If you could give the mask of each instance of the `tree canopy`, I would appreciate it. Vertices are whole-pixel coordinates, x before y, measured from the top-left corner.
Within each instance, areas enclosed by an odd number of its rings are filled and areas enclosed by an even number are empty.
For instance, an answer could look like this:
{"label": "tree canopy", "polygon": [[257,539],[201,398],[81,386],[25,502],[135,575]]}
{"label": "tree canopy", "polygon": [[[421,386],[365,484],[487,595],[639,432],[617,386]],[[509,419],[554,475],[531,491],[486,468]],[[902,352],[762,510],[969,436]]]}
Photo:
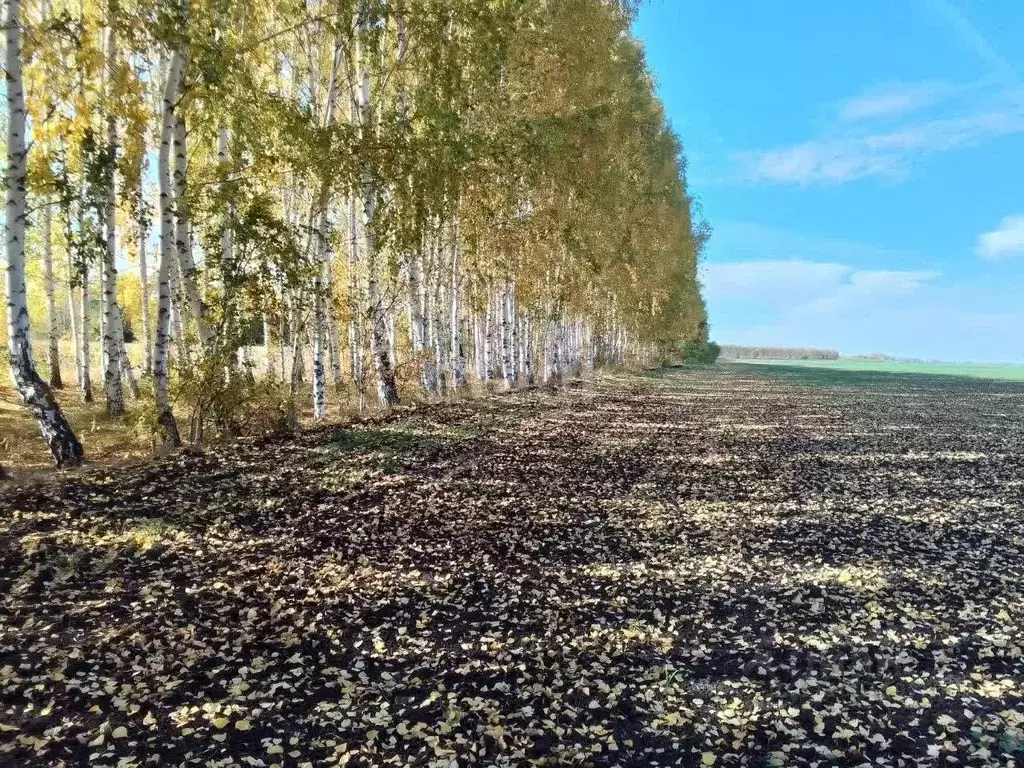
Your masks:
{"label": "tree canopy", "polygon": [[[507,386],[579,373],[586,367],[657,359],[658,350],[708,338],[696,264],[710,228],[695,216],[681,143],[668,124],[638,43],[630,34],[633,4],[593,0],[351,0],[263,1],[29,0],[19,9],[28,147],[29,314],[37,330],[74,339],[78,387],[91,398],[89,339],[98,337],[108,413],[118,416],[120,379],[131,367],[122,340],[126,328],[143,346],[155,400],[154,424],[166,440],[179,440],[174,403],[189,403],[193,436],[212,424],[223,429],[256,383],[276,382],[292,414],[311,383],[314,417],[325,418],[328,381],[393,405],[406,387],[422,387],[432,396],[491,379]],[[31,266],[47,242],[47,277]],[[47,318],[33,295],[51,297]],[[40,233],[43,208],[52,222]]]}

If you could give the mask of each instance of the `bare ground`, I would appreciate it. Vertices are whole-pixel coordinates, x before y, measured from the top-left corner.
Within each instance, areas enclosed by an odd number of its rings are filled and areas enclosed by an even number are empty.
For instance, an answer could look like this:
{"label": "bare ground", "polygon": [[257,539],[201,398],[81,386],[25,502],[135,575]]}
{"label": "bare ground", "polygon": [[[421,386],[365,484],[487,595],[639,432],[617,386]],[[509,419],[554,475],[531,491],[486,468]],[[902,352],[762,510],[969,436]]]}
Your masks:
{"label": "bare ground", "polygon": [[611,379],[551,393],[527,392],[478,402],[442,405],[348,429],[311,431],[294,440],[244,446],[0,493],[0,763],[23,766],[292,766],[1021,765],[1024,759],[1024,385],[939,378],[726,367]]}

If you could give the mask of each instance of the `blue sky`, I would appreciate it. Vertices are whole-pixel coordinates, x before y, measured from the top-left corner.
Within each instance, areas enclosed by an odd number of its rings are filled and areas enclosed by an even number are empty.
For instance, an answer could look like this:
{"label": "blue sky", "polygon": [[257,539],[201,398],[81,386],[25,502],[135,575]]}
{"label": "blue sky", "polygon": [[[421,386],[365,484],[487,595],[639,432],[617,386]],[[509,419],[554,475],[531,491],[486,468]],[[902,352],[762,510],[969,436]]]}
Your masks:
{"label": "blue sky", "polygon": [[836,3],[807,0],[768,3],[757,0],[647,0],[635,24],[670,119],[686,147],[691,188],[715,231],[702,269],[714,340],[731,343],[834,347],[847,354],[878,352],[931,359],[1024,362],[1024,43],[1024,2],[1013,0],[906,0],[884,3]]}

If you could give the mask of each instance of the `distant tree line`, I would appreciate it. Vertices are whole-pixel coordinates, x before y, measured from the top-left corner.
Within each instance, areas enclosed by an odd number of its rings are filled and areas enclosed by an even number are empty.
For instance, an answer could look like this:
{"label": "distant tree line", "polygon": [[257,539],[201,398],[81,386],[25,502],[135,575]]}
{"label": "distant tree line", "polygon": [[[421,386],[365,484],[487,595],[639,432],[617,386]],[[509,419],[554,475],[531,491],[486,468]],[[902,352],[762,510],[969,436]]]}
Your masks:
{"label": "distant tree line", "polygon": [[722,345],[720,355],[723,360],[744,360],[749,359],[772,360],[839,360],[839,351],[829,349],[775,347],[759,347],[732,345]]}

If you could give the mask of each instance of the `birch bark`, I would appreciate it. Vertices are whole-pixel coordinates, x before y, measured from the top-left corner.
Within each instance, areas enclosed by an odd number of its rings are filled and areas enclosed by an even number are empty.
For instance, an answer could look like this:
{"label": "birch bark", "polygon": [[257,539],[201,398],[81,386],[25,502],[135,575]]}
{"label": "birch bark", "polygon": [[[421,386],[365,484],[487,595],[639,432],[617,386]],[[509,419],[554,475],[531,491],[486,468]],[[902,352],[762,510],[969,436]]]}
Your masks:
{"label": "birch bark", "polygon": [[7,116],[7,162],[5,172],[7,199],[5,224],[6,229],[8,352],[12,383],[37,420],[43,436],[58,467],[75,466],[83,461],[84,451],[50,389],[36,372],[31,354],[25,271],[25,244],[27,209],[27,152],[25,131],[26,119],[22,73],[20,0],[8,0],[5,22],[5,53]]}
{"label": "birch bark", "polygon": [[[329,284],[326,273],[329,268],[327,261],[327,209],[330,196],[328,184],[325,179],[318,201],[317,224],[315,230],[316,251],[315,258],[317,271],[314,288],[313,351],[312,356],[313,402],[314,420],[321,421],[327,418],[326,400],[325,350],[329,345],[329,330],[327,293]],[[333,122],[336,89],[340,63],[341,49],[340,41],[335,41],[333,51],[325,109],[324,127],[329,129]]]}
{"label": "birch bark", "polygon": [[43,216],[43,239],[44,284],[46,307],[48,350],[49,383],[52,388],[59,389],[63,387],[60,363],[59,340],[59,333],[57,325],[52,247],[52,202],[48,200],[44,203]]}
{"label": "birch bark", "polygon": [[157,280],[158,299],[153,358],[154,395],[158,425],[163,429],[166,443],[172,447],[178,447],[181,442],[175,418],[169,404],[168,381],[168,357],[171,321],[171,274],[177,263],[177,237],[171,175],[171,157],[175,123],[175,112],[184,58],[175,50],[168,68],[161,109],[161,136],[158,159],[160,229],[160,251]]}
{"label": "birch bark", "polygon": [[451,309],[450,322],[451,344],[450,355],[452,371],[452,388],[457,392],[467,387],[466,358],[463,342],[467,327],[468,321],[461,317],[461,287],[459,271],[460,247],[458,240],[458,227],[453,227],[451,282]]}
{"label": "birch bark", "polygon": [[140,177],[138,192],[138,207],[139,215],[137,236],[138,240],[138,250],[139,276],[141,296],[141,333],[144,352],[144,370],[147,374],[152,372],[152,331],[150,319],[150,290],[148,268],[148,250],[147,246],[148,228],[148,222],[144,204],[144,184]]}
{"label": "birch bark", "polygon": [[501,326],[501,363],[505,389],[512,389],[515,383],[514,366],[512,355],[513,340],[512,335],[512,301],[510,285],[506,280],[503,284],[500,296]]}
{"label": "birch bark", "polygon": [[[107,415],[112,418],[120,418],[124,413],[124,399],[121,385],[120,348],[117,337],[119,327],[118,318],[119,312],[116,300],[116,168],[111,168],[105,211],[106,246],[101,267],[102,335],[102,354],[104,374],[104,387]],[[110,78],[116,70],[117,52],[116,30],[111,19],[107,40],[107,68]],[[108,148],[116,157],[117,137],[117,121],[110,108],[106,119]]]}
{"label": "birch bark", "polygon": [[[190,218],[187,194],[187,133],[185,120],[180,113],[180,109],[175,107],[173,133],[174,155],[173,188],[175,201],[176,227],[176,240],[178,264],[178,279],[181,285],[184,301],[195,324],[197,336],[201,347],[205,350],[212,337],[206,318],[206,311],[196,281],[197,272],[192,249]],[[183,78],[186,60],[182,52],[174,51],[174,57],[180,59],[179,82]]]}
{"label": "birch bark", "polygon": [[[383,406],[390,407],[398,403],[399,397],[387,336],[389,307],[385,304],[380,285],[380,268],[377,237],[377,207],[380,192],[373,168],[368,160],[363,160],[361,172],[364,236],[366,250],[367,282],[367,293],[371,322],[371,351],[376,375],[378,399]],[[369,67],[371,54],[368,43],[374,21],[372,0],[362,0],[357,22],[360,135],[364,142],[371,141],[376,134],[371,97],[371,75]]]}

